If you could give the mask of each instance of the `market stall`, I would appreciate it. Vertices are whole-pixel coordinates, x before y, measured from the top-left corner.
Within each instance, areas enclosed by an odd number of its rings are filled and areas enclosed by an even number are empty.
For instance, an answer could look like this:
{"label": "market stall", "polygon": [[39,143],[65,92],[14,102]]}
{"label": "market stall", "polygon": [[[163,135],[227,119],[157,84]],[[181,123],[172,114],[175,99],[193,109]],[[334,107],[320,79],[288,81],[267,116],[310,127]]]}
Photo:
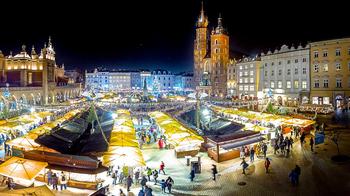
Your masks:
{"label": "market stall", "polygon": [[11,157],[11,158],[0,165],[0,175],[2,175],[8,177],[13,178],[14,182],[25,186],[29,186],[33,184],[35,176],[36,177],[47,165],[48,167],[48,163],[46,162],[35,161],[17,157]]}
{"label": "market stall", "polygon": [[13,196],[27,196],[31,195],[36,196],[55,196],[55,195],[47,185],[41,185],[43,186],[32,187],[21,189],[13,190],[9,190],[0,192],[0,195]]}
{"label": "market stall", "polygon": [[154,119],[161,130],[166,137],[167,142],[170,143],[175,150],[175,155],[179,158],[187,156],[192,156],[196,155],[199,151],[201,143],[205,140],[195,132],[183,126],[181,123],[162,112],[152,112],[148,115]]}

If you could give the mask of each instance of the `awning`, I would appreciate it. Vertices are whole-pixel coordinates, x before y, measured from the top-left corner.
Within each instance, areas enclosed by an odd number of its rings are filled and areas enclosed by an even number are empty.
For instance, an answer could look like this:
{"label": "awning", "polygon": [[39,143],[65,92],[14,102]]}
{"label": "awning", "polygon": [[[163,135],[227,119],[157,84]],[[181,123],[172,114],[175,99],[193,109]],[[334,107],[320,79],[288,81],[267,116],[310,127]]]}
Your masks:
{"label": "awning", "polygon": [[11,157],[11,158],[0,165],[0,174],[4,176],[10,177],[16,179],[28,181],[33,181],[36,176],[47,166],[48,166],[48,163],[46,162],[35,161],[17,157]]}
{"label": "awning", "polygon": [[237,141],[230,143],[222,145],[220,147],[226,150],[235,149],[233,148],[241,147],[243,146],[252,144],[260,142],[264,140],[265,140],[265,138],[261,136],[257,137],[256,137],[245,139],[246,140]]}
{"label": "awning", "polygon": [[22,189],[13,190],[9,190],[1,192],[0,191],[0,195],[15,196],[33,195],[33,196],[37,195],[50,196],[55,196],[55,195],[50,189],[47,185],[42,185],[42,186],[26,188]]}

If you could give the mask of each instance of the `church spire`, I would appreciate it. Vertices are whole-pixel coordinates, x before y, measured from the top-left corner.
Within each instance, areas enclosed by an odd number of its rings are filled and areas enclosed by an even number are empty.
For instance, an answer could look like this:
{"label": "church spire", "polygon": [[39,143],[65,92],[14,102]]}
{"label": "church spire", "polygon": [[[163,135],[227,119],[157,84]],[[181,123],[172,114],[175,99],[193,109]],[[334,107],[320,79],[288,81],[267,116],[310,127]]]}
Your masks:
{"label": "church spire", "polygon": [[219,13],[218,21],[218,25],[215,30],[216,35],[217,34],[221,34],[226,33],[226,32],[222,24],[222,20],[221,13]]}
{"label": "church spire", "polygon": [[202,27],[206,28],[208,25],[208,18],[205,14],[204,9],[204,4],[202,0],[202,4],[200,14],[198,18],[197,25],[197,27],[202,28]]}

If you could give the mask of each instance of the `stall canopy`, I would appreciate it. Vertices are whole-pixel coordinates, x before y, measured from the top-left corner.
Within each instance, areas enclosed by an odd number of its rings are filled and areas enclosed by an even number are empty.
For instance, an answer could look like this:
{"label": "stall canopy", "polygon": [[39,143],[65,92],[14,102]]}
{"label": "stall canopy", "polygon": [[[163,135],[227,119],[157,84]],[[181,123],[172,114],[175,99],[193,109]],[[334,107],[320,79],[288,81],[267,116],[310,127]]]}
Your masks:
{"label": "stall canopy", "polygon": [[200,144],[204,141],[202,137],[200,136],[195,132],[183,126],[181,123],[162,112],[156,112],[158,111],[149,113],[149,116],[155,120],[159,127],[163,129],[164,131],[164,135],[166,135],[168,142],[175,146],[175,148],[180,147],[189,146],[192,148],[199,148]]}
{"label": "stall canopy", "polygon": [[9,190],[1,192],[0,191],[0,195],[15,196],[30,196],[28,195],[37,196],[55,196],[55,194],[46,186],[48,185],[42,185],[42,186],[26,188],[22,189],[14,190]]}
{"label": "stall canopy", "polygon": [[129,110],[117,110],[112,116],[116,116],[110,138],[109,142],[109,146],[107,150],[102,157],[102,162],[104,166],[109,166],[114,165],[134,167],[139,166],[145,166],[146,164],[142,155],[138,142],[136,138],[136,134],[135,130],[130,114]]}
{"label": "stall canopy", "polygon": [[17,157],[11,157],[11,158],[0,165],[0,174],[4,176],[31,181],[49,164],[47,162],[43,162],[30,160]]}

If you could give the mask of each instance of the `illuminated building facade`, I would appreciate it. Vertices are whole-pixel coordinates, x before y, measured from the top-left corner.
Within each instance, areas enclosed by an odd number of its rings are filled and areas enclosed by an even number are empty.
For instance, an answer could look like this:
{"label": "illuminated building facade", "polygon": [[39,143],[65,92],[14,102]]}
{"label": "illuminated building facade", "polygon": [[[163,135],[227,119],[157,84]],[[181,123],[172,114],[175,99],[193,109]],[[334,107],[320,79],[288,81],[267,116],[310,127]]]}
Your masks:
{"label": "illuminated building facade", "polygon": [[236,61],[234,60],[230,60],[230,62],[228,66],[227,75],[227,95],[228,97],[232,97],[237,96],[237,83],[236,78],[237,80],[236,69]]}
{"label": "illuminated building facade", "polygon": [[261,94],[267,96],[267,92],[271,89],[275,103],[276,105],[291,106],[296,106],[302,103],[309,103],[310,87],[310,54],[309,45],[304,47],[300,45],[296,48],[292,46],[283,45],[279,50],[277,49],[273,52],[269,51],[265,54],[261,53],[261,78],[260,82],[263,86]]}
{"label": "illuminated building facade", "polygon": [[236,63],[237,83],[237,96],[241,99],[256,99],[259,88],[260,72],[260,67],[261,63],[260,58],[256,57],[257,58],[245,58],[238,60],[237,65]]}
{"label": "illuminated building facade", "polygon": [[69,99],[80,95],[81,89],[80,83],[68,84],[68,78],[64,76],[64,66],[56,65],[55,55],[56,55],[50,37],[47,45],[45,44],[38,55],[33,45],[29,55],[24,44],[20,53],[15,55],[10,54],[6,57],[0,50],[0,83],[2,93],[5,89],[9,89],[12,97],[1,96],[1,102],[8,100],[21,104],[32,105],[51,104]]}
{"label": "illuminated building facade", "polygon": [[227,92],[227,68],[229,64],[229,37],[227,33],[222,24],[222,19],[219,15],[217,26],[211,32],[211,34],[208,33],[208,17],[205,15],[203,6],[202,4],[202,9],[197,21],[196,26],[196,34],[194,42],[194,80],[197,91],[204,92],[212,96],[218,96],[222,97],[226,96]]}
{"label": "illuminated building facade", "polygon": [[311,93],[310,97],[313,104],[332,104],[333,106],[340,107],[344,105],[348,104],[349,100],[350,92],[350,38],[340,39],[330,40],[315,42],[310,43],[310,48],[311,66],[310,70],[311,74]]}

